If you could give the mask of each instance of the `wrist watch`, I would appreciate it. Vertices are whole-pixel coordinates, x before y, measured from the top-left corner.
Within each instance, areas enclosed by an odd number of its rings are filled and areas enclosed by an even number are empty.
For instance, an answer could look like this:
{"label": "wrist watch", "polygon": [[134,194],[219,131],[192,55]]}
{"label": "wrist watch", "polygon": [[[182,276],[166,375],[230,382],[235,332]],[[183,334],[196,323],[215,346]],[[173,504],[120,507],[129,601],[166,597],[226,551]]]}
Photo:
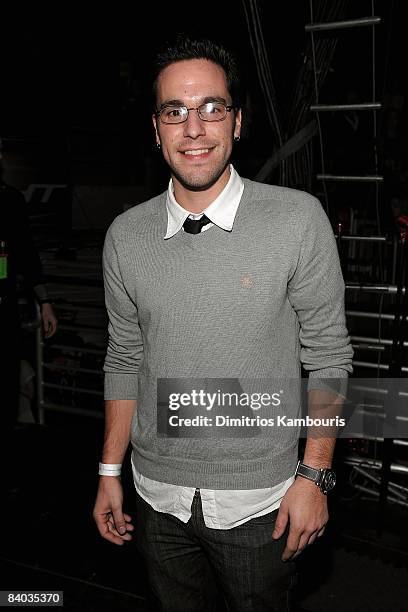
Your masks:
{"label": "wrist watch", "polygon": [[336,483],[336,475],[334,471],[329,468],[323,468],[319,469],[313,468],[302,463],[301,463],[299,459],[296,469],[295,476],[299,475],[312,481],[317,485],[323,494],[327,495],[328,492],[333,489]]}

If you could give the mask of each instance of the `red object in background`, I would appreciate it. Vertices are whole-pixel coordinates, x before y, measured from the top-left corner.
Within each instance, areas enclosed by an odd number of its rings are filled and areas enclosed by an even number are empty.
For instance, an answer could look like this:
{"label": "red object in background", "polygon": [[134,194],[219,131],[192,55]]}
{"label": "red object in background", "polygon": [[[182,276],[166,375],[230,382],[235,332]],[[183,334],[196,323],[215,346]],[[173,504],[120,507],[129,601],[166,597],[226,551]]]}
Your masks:
{"label": "red object in background", "polygon": [[338,213],[337,230],[339,234],[350,231],[350,222],[351,214],[350,207],[345,207],[340,209]]}
{"label": "red object in background", "polygon": [[400,227],[400,239],[403,245],[404,244],[408,238],[408,215],[400,215],[398,218],[398,223]]}

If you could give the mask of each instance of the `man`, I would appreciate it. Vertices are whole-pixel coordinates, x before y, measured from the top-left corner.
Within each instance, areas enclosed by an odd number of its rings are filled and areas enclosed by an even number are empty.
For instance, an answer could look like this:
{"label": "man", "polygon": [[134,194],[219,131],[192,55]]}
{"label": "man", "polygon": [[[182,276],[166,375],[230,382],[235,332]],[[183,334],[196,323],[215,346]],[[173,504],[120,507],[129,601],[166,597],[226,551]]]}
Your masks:
{"label": "man", "polygon": [[41,261],[32,239],[26,202],[22,193],[2,180],[5,172],[3,157],[3,146],[0,138],[0,297],[0,335],[2,343],[1,360],[1,377],[2,393],[4,404],[2,429],[5,443],[10,442],[10,433],[17,422],[20,379],[20,324],[18,308],[17,276],[21,274],[26,285],[40,305],[42,323],[45,337],[50,338],[57,330],[57,321],[49,297],[42,269]]}
{"label": "man", "polygon": [[[211,388],[232,381],[271,379],[300,380],[300,361],[310,373],[309,409],[319,410],[319,404],[330,401],[329,410],[337,412],[342,397],[320,388],[319,379],[346,379],[351,369],[352,353],[344,319],[344,290],[333,233],[319,202],[308,194],[241,179],[229,162],[235,140],[239,140],[242,120],[236,64],[228,52],[211,42],[180,39],[158,58],[154,88],[156,108],[153,118],[156,141],[172,173],[167,192],[119,216],[108,230],[104,250],[104,275],[109,324],[109,345],[105,365],[106,431],[94,517],[102,537],[120,546],[132,537],[131,517],[122,511],[123,490],[117,477],[130,437],[133,445],[132,464],[138,504],[137,542],[146,559],[151,586],[162,610],[213,611],[219,589],[231,610],[288,610],[295,573],[293,558],[323,533],[328,518],[326,494],[332,474],[318,470],[331,468],[334,438],[309,436],[299,476],[295,478],[299,430],[280,428],[245,436],[218,435],[209,427],[204,435],[173,434],[159,423],[163,414],[159,394],[177,381],[180,389],[197,393],[196,380]],[[312,482],[325,475],[325,484]]]}
{"label": "man", "polygon": [[3,490],[16,489],[16,475],[13,470],[15,453],[15,437],[13,433],[19,419],[19,407],[21,376],[21,346],[22,342],[20,317],[18,307],[18,275],[22,276],[26,286],[31,292],[40,305],[42,323],[45,337],[50,338],[57,330],[57,321],[50,302],[39,255],[33,243],[25,199],[21,192],[9,185],[3,180],[4,166],[2,151],[2,143],[0,138],[0,317],[0,334],[1,344],[0,367],[0,380],[2,397],[0,402],[2,422],[0,429],[0,460],[8,465],[3,481]]}

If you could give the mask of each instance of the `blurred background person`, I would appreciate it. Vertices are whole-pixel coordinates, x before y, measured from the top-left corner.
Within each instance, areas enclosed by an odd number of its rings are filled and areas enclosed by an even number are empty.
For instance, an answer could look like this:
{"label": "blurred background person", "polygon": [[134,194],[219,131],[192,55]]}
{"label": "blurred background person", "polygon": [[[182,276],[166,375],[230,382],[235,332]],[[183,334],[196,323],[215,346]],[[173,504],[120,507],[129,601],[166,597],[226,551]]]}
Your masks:
{"label": "blurred background person", "polygon": [[20,380],[21,342],[21,323],[18,305],[18,276],[21,275],[28,290],[40,304],[42,324],[45,338],[49,338],[54,335],[57,329],[57,321],[47,291],[40,258],[32,237],[26,201],[22,193],[4,182],[4,164],[2,150],[2,143],[0,138],[0,384],[0,454],[8,463],[11,459],[12,447],[12,432],[17,422]]}

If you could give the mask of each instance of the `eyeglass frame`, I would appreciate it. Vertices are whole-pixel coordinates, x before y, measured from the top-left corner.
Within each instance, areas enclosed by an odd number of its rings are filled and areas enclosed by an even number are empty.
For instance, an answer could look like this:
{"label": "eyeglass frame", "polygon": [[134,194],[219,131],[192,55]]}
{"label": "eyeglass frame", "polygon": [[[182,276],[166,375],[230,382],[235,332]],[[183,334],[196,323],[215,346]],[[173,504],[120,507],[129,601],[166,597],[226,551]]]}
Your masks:
{"label": "eyeglass frame", "polygon": [[[178,125],[186,122],[189,116],[189,112],[193,110],[197,111],[198,118],[202,121],[213,123],[223,121],[227,118],[227,113],[233,110],[237,110],[240,108],[235,105],[226,105],[225,103],[218,100],[210,100],[203,103],[197,107],[193,107],[189,108],[181,103],[180,105],[174,104],[167,104],[161,107],[160,110],[154,112],[154,116],[157,118],[160,117],[161,122],[166,125]],[[213,120],[203,119],[200,115],[199,110],[201,107],[213,103],[220,104],[225,107],[226,115],[221,119],[217,119]],[[182,121],[174,122],[175,123],[162,121],[161,114],[166,108],[172,108],[170,107],[181,108],[186,109],[187,113],[186,117]]]}

